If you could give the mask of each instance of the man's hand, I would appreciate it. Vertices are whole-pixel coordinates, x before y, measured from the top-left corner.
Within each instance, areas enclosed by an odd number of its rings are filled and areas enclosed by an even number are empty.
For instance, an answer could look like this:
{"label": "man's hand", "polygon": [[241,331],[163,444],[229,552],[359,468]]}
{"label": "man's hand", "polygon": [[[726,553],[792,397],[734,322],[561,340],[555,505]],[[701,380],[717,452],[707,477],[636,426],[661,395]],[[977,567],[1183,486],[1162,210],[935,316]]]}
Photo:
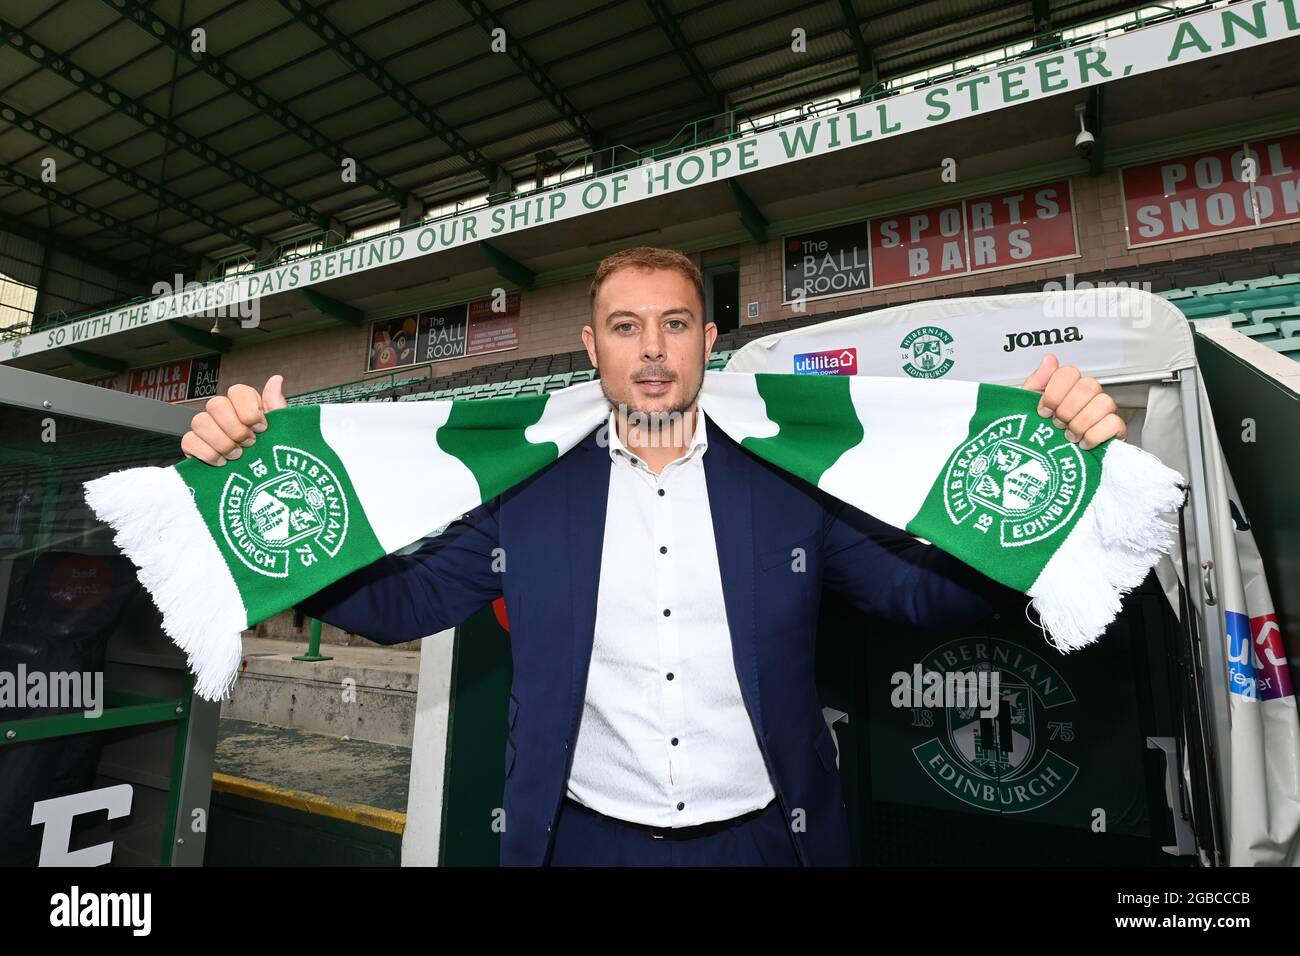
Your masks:
{"label": "man's hand", "polygon": [[1057,358],[1050,354],[1045,357],[1037,370],[1027,378],[1021,387],[1042,394],[1038,413],[1043,417],[1052,417],[1055,426],[1065,429],[1067,439],[1078,443],[1082,449],[1088,450],[1113,437],[1125,438],[1127,434],[1126,424],[1118,414],[1115,401],[1103,391],[1096,379],[1083,376],[1075,366],[1060,366]]}
{"label": "man's hand", "polygon": [[269,378],[261,394],[250,386],[239,384],[231,387],[226,396],[215,396],[207,401],[205,409],[192,418],[191,430],[182,437],[181,450],[189,457],[195,457],[211,465],[220,466],[241,456],[243,449],[255,444],[256,434],[267,429],[265,412],[286,407],[287,403],[282,394],[283,376],[276,374]]}

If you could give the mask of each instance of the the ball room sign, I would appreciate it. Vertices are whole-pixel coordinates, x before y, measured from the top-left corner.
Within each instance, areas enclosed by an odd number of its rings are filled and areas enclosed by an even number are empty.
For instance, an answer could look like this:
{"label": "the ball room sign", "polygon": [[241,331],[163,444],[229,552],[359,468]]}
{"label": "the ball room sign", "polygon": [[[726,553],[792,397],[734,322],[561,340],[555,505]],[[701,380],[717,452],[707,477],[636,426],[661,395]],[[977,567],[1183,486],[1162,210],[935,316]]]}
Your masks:
{"label": "the ball room sign", "polygon": [[368,371],[394,369],[517,348],[520,328],[521,298],[519,292],[430,310],[402,317],[375,321],[371,325]]}

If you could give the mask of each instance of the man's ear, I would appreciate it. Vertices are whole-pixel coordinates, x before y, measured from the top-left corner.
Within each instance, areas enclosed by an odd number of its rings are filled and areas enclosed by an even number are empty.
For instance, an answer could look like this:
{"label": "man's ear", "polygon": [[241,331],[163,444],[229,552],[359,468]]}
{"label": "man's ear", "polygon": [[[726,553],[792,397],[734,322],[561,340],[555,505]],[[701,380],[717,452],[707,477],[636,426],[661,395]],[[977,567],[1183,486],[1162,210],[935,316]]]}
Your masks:
{"label": "man's ear", "polygon": [[595,336],[593,328],[589,325],[585,325],[582,330],[582,339],[593,368],[598,368],[597,357],[595,346]]}
{"label": "man's ear", "polygon": [[706,359],[711,353],[718,334],[716,323],[711,321],[705,324],[704,330],[705,348],[704,350]]}

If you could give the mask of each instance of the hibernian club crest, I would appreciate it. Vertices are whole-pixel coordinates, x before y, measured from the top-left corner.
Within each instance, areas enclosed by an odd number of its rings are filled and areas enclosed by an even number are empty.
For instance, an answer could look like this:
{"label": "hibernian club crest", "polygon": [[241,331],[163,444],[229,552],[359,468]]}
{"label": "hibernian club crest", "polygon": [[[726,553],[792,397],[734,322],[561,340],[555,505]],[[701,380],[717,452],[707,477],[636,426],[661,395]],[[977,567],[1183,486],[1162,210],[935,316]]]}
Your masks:
{"label": "hibernian club crest", "polygon": [[953,337],[942,328],[935,326],[924,326],[913,330],[906,335],[899,345],[903,371],[915,378],[932,379],[941,377],[951,370],[954,364],[955,347]]}
{"label": "hibernian club crest", "polygon": [[994,528],[1003,547],[1018,547],[1039,541],[1070,525],[1083,497],[1084,468],[1081,450],[1045,421],[1030,422],[1024,413],[999,418],[957,449],[948,461],[943,484],[944,503],[952,523],[967,526],[972,533],[988,535]]}
{"label": "hibernian club crest", "polygon": [[1065,756],[1075,742],[1074,708],[1075,698],[1068,684],[1051,665],[1028,649],[1009,642],[987,638],[965,638],[938,646],[923,662],[926,670],[950,669],[954,661],[977,661],[976,670],[996,670],[999,674],[1000,703],[995,716],[983,716],[980,705],[946,707],[946,717],[924,723],[939,733],[913,749],[913,754],[928,777],[948,795],[971,806],[996,813],[1020,813],[1040,808],[1065,792],[1076,778],[1080,768]]}
{"label": "hibernian club crest", "polygon": [[272,577],[287,577],[293,563],[303,568],[337,554],[347,534],[348,506],[335,474],[318,457],[294,447],[275,445],[268,461],[266,456],[251,461],[246,469],[251,475],[232,473],[223,489],[220,522],[224,537],[234,554],[253,571]]}

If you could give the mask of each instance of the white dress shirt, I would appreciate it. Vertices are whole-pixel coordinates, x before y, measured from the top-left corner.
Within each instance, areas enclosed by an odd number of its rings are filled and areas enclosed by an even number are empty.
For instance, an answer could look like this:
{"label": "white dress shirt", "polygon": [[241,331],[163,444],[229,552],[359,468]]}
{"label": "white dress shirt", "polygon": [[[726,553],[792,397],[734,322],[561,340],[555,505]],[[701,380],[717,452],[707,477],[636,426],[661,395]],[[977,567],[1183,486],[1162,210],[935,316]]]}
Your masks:
{"label": "white dress shirt", "polygon": [[731,818],[766,806],[776,796],[738,684],[725,608],[703,461],[707,446],[705,415],[697,410],[695,431],[686,455],[668,464],[658,476],[619,440],[612,410],[608,427],[611,470],[592,656],[567,795],[607,816],[655,826],[682,827]]}

